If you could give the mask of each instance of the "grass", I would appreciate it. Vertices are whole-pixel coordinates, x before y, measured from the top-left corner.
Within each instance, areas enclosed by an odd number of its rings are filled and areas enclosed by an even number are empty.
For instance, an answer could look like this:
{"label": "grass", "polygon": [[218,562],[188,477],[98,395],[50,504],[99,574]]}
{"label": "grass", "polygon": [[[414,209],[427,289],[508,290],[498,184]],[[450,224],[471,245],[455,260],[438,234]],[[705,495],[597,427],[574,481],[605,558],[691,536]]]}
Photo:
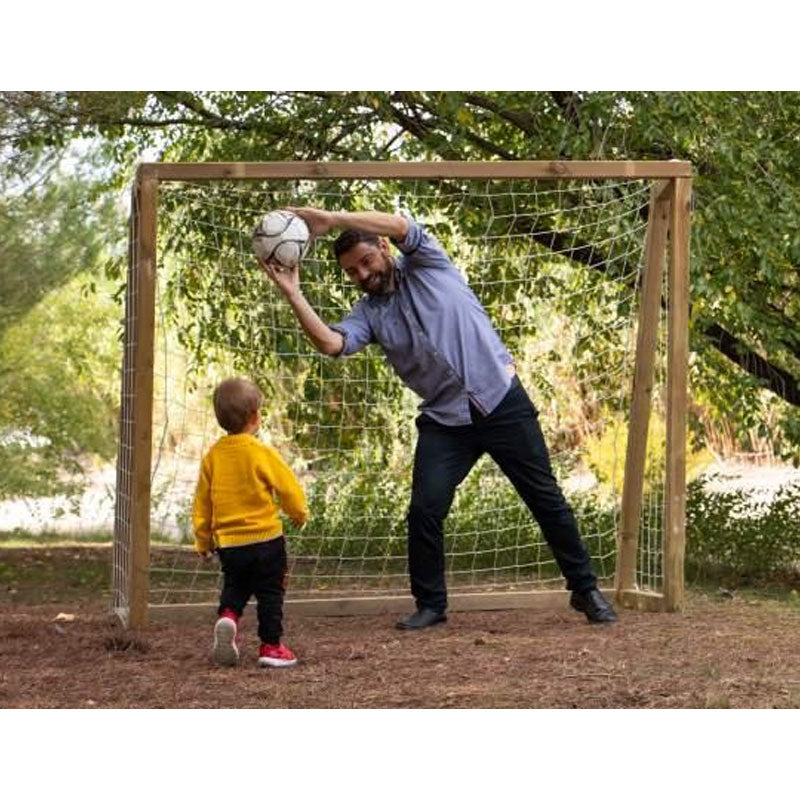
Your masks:
{"label": "grass", "polygon": [[107,544],[111,544],[113,537],[112,532],[101,532],[68,534],[45,532],[38,534],[34,534],[17,529],[12,531],[0,532],[0,548],[28,548],[62,546],[73,546]]}
{"label": "grass", "polygon": [[[95,546],[100,545],[110,545],[113,541],[113,531],[102,531],[63,533],[51,532],[33,533],[19,529],[9,531],[0,532],[0,548],[5,547],[9,548],[22,547],[26,548],[68,546],[72,547],[87,545]],[[156,535],[151,535],[151,542],[155,544],[173,545],[186,543],[180,542]]]}
{"label": "grass", "polygon": [[54,549],[45,545],[28,549],[20,545],[8,550],[6,556],[0,546],[0,605],[32,605],[51,602],[66,602],[94,597],[98,598],[109,591],[110,575],[110,560],[108,550],[80,546],[69,549],[62,545]]}
{"label": "grass", "polygon": [[[39,603],[62,598],[100,596],[109,592],[112,536],[111,531],[98,531],[86,534],[79,532],[69,534],[50,532],[35,534],[18,529],[0,533],[0,604],[10,601],[17,603]],[[769,579],[745,580],[731,572],[719,571],[713,575],[695,570],[687,566],[687,590],[723,602],[731,600],[753,604],[787,607],[800,611],[800,574],[796,572],[777,575]],[[183,588],[207,587],[213,594],[217,589],[217,569],[198,567],[195,555],[189,547],[177,548],[174,541],[153,537],[153,545],[171,545],[168,549],[154,548],[154,567],[161,567],[151,573],[151,586],[154,590],[179,591]],[[302,586],[302,565],[297,564],[295,589]]]}

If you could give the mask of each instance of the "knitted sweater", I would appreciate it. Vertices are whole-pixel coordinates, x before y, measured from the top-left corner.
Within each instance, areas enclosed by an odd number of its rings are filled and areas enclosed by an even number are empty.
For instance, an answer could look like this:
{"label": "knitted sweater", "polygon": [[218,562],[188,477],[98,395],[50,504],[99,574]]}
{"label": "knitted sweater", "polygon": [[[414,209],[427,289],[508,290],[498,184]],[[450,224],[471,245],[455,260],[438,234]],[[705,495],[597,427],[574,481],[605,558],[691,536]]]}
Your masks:
{"label": "knitted sweater", "polygon": [[216,546],[222,548],[249,544],[276,538],[283,533],[281,520],[278,515],[279,506],[288,515],[295,525],[303,525],[308,517],[307,503],[303,490],[291,470],[275,449],[263,443],[249,433],[227,435],[218,440],[203,458],[193,506],[193,521],[196,550],[201,553],[209,552]]}

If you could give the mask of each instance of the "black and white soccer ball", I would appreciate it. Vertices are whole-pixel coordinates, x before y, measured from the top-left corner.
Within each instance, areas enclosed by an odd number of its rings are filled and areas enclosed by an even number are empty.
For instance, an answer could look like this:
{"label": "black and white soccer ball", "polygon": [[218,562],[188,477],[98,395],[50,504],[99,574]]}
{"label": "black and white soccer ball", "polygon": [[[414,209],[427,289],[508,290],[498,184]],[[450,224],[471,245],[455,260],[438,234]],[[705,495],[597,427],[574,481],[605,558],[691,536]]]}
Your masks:
{"label": "black and white soccer ball", "polygon": [[308,249],[310,237],[309,230],[304,220],[296,214],[286,210],[276,210],[268,213],[260,220],[253,233],[253,246],[256,257],[262,262],[270,262],[285,270],[297,268]]}

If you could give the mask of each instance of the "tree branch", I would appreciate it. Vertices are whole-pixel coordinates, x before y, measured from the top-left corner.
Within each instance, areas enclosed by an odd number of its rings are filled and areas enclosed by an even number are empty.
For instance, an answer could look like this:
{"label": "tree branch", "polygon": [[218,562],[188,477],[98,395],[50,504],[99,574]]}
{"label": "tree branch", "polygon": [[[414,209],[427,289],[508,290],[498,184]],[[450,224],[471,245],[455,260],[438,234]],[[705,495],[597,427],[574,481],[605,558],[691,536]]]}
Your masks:
{"label": "tree branch", "polygon": [[800,385],[797,378],[783,369],[772,364],[717,324],[713,323],[704,329],[702,333],[717,350],[775,394],[796,407],[800,407]]}
{"label": "tree branch", "polygon": [[580,117],[578,113],[578,109],[580,105],[580,101],[574,92],[551,91],[550,95],[567,120],[576,128],[580,128]]}
{"label": "tree branch", "polygon": [[533,115],[511,110],[505,109],[484,95],[469,92],[465,94],[466,102],[479,108],[486,110],[507,121],[529,136],[533,136],[538,134],[534,116]]}

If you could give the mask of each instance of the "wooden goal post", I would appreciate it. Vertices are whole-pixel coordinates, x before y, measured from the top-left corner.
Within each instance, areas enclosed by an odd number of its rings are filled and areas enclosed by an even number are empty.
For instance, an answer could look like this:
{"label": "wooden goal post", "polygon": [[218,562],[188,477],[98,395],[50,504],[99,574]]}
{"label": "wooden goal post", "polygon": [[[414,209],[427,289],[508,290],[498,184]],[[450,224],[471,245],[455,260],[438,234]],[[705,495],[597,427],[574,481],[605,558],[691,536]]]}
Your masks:
{"label": "wooden goal post", "polygon": [[[359,179],[462,179],[565,180],[637,179],[652,181],[646,237],[626,459],[619,528],[614,591],[618,602],[624,606],[677,612],[683,608],[686,481],[689,272],[689,228],[692,164],[680,161],[610,161],[442,162],[371,162],[149,163],[140,165],[132,192],[132,204],[122,384],[122,399],[112,586],[114,611],[129,627],[142,628],[155,610],[149,603],[152,422],[159,185],[168,182]],[[666,498],[663,555],[663,593],[643,592],[636,585],[637,537],[643,490],[646,445],[650,415],[658,318],[667,304],[667,381]],[[493,608],[538,606],[565,601],[563,591],[451,595],[451,608]],[[409,597],[384,597],[288,602],[287,607],[298,612],[350,614],[410,607]],[[662,273],[666,265],[668,292],[662,293]],[[192,611],[187,607],[175,607],[173,611]]]}

